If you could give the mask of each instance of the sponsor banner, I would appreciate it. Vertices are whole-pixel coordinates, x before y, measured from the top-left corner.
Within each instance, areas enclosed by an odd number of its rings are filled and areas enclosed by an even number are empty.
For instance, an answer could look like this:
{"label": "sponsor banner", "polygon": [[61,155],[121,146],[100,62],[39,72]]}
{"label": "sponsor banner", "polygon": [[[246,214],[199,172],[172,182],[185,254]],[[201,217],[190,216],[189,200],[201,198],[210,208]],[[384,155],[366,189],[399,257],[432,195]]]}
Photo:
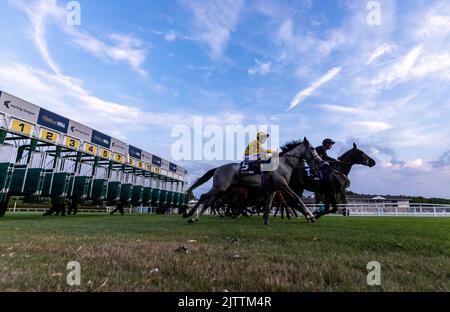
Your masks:
{"label": "sponsor banner", "polygon": [[179,166],[177,166],[177,170],[176,171],[178,175],[184,175],[185,173],[185,169]]}
{"label": "sponsor banner", "polygon": [[1,91],[0,92],[0,112],[7,114],[20,119],[31,123],[36,124],[38,120],[40,108],[37,106],[25,101]]}
{"label": "sponsor banner", "polygon": [[128,150],[128,145],[125,143],[121,141],[114,138],[111,138],[111,151],[115,152],[113,153],[118,153],[124,155],[126,155]]}
{"label": "sponsor banner", "polygon": [[170,164],[170,162],[166,160],[163,159],[162,162],[161,168],[167,170],[169,170]]}
{"label": "sponsor banner", "polygon": [[177,170],[177,165],[176,165],[172,163],[170,163],[169,166],[169,170],[173,172],[176,172]]}
{"label": "sponsor banner", "polygon": [[155,166],[161,167],[162,163],[162,159],[159,157],[155,155],[153,155],[152,158],[152,164]]}
{"label": "sponsor banner", "polygon": [[92,131],[92,129],[74,121],[70,120],[68,129],[67,134],[72,137],[80,139],[87,142],[91,141],[93,129]]}
{"label": "sponsor banner", "polygon": [[39,114],[37,122],[40,125],[46,127],[50,129],[55,130],[64,134],[67,134],[68,129],[69,125],[69,119],[66,118],[49,111],[42,108],[41,107]]}
{"label": "sponsor banner", "polygon": [[99,132],[95,130],[93,130],[92,135],[91,142],[98,145],[109,149],[111,145],[111,137]]}
{"label": "sponsor banner", "polygon": [[142,152],[142,160],[147,163],[151,163],[152,161],[152,159],[153,155],[147,152],[143,151]]}
{"label": "sponsor banner", "polygon": [[129,148],[128,153],[129,151],[129,156],[137,159],[140,160],[142,156],[142,150],[137,148],[130,145]]}

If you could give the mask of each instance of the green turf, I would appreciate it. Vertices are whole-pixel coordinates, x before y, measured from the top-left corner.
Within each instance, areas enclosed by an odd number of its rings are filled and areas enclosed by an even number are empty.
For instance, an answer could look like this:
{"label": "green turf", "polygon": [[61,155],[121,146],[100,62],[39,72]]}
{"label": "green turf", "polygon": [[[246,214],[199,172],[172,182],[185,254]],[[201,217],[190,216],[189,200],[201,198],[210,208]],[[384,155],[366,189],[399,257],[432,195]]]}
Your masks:
{"label": "green turf", "polygon": [[[261,219],[257,217],[234,220],[210,216],[203,218],[198,224],[189,224],[178,216],[132,215],[121,216],[93,215],[45,218],[35,214],[10,214],[0,220],[0,291],[242,291],[450,291],[450,218],[386,218],[332,217],[324,218],[314,225],[297,219],[290,221],[271,218],[271,226],[264,226]],[[82,272],[82,286],[69,287],[66,283],[67,265],[69,261],[80,261]],[[366,266],[369,261],[381,262],[381,286],[368,286],[366,282],[367,271]],[[188,252],[175,250],[184,245]],[[160,271],[151,273],[156,267]]]}

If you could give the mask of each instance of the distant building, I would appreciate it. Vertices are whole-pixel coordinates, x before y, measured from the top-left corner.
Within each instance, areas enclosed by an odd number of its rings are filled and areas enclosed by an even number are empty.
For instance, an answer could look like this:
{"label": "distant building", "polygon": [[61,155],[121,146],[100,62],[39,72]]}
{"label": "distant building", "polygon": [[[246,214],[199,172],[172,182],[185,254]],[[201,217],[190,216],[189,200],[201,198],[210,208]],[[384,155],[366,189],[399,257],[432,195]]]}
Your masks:
{"label": "distant building", "polygon": [[409,208],[411,199],[407,197],[403,196],[389,196],[391,195],[384,196],[376,195],[378,196],[370,195],[359,195],[353,194],[351,195],[347,195],[347,200],[348,204],[354,205],[363,204],[383,204],[387,206],[396,206],[400,208]]}

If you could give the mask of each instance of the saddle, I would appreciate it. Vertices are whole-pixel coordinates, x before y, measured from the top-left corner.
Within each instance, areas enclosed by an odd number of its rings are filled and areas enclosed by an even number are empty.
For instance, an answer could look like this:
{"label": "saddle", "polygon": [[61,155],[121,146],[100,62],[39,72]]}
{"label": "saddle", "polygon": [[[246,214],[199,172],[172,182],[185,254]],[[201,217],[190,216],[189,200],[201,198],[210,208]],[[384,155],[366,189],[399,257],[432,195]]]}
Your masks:
{"label": "saddle", "polygon": [[241,164],[240,171],[240,175],[248,176],[253,175],[260,175],[261,173],[261,164],[270,164],[272,160],[271,156],[270,158],[263,160],[259,158],[260,159],[254,160],[244,160]]}

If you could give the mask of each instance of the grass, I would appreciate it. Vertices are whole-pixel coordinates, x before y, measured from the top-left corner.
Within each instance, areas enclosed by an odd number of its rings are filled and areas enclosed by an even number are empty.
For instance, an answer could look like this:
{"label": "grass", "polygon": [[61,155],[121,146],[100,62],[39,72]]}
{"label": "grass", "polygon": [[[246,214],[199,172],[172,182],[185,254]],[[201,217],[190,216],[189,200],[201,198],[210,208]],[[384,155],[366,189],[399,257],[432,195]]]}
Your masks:
{"label": "grass", "polygon": [[[315,224],[307,224],[302,220],[289,221],[271,218],[271,226],[263,226],[260,217],[233,220],[210,216],[205,217],[196,224],[189,224],[178,216],[134,215],[117,216],[101,215],[86,215],[45,218],[35,214],[10,214],[0,220],[0,291],[371,291],[450,291],[450,219],[426,218],[388,218],[328,217]],[[82,273],[81,286],[69,287],[66,282],[68,261],[80,261]],[[366,266],[369,261],[381,262],[381,286],[368,286],[366,282],[367,271]]]}

